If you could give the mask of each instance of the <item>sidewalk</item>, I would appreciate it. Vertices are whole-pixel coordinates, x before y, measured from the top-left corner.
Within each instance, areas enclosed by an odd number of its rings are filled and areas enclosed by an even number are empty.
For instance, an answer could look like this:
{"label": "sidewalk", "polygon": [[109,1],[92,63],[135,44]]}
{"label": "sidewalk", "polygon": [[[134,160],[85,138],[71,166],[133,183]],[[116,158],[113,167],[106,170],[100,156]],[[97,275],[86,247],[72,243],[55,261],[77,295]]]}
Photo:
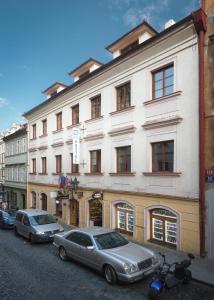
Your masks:
{"label": "sidewalk", "polygon": [[[207,258],[201,258],[200,256],[196,256],[194,260],[192,260],[192,265],[191,263],[190,269],[192,272],[193,279],[202,283],[210,285],[214,287],[214,260],[210,260]],[[187,253],[180,251],[178,251],[168,248],[152,244],[153,243],[149,243],[145,244],[140,244],[152,250],[156,253],[160,252],[166,255],[166,261],[170,263],[177,262],[175,261],[179,262],[182,260],[187,258]],[[69,225],[63,225],[66,231],[71,229],[76,227],[74,227]]]}
{"label": "sidewalk", "polygon": [[[200,282],[213,286],[214,286],[214,260],[210,260],[207,258],[203,258],[199,256],[195,256],[195,258],[192,262],[190,269],[192,272],[193,279]],[[172,263],[177,261],[178,262],[182,260],[187,258],[187,253],[181,251],[177,251],[172,249],[163,247],[149,243],[150,244],[143,245],[145,246],[150,249],[151,249],[157,253],[160,252],[166,255],[166,258],[167,262]]]}

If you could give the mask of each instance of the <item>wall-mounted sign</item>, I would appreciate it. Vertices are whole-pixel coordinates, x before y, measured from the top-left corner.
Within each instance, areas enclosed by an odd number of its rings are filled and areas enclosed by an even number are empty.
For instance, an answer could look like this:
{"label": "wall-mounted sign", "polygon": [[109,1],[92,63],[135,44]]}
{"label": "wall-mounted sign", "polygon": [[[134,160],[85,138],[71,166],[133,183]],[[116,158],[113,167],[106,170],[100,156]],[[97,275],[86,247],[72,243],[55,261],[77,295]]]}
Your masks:
{"label": "wall-mounted sign", "polygon": [[214,169],[207,169],[206,172],[206,176],[205,179],[206,177],[206,182],[214,182]]}
{"label": "wall-mounted sign", "polygon": [[72,131],[73,147],[73,164],[79,164],[79,150],[80,136],[80,132],[79,128],[73,128]]}
{"label": "wall-mounted sign", "polygon": [[103,193],[98,191],[97,191],[93,193],[92,196],[93,199],[103,199]]}

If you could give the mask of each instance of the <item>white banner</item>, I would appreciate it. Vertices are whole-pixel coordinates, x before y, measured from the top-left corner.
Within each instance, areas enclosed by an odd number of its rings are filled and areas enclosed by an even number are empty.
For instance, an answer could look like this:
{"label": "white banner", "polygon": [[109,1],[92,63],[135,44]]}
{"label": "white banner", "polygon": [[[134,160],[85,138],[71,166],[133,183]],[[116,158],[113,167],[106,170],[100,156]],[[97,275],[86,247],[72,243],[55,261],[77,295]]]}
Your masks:
{"label": "white banner", "polygon": [[80,130],[77,128],[73,128],[72,131],[73,147],[73,164],[79,164],[79,151],[80,135]]}

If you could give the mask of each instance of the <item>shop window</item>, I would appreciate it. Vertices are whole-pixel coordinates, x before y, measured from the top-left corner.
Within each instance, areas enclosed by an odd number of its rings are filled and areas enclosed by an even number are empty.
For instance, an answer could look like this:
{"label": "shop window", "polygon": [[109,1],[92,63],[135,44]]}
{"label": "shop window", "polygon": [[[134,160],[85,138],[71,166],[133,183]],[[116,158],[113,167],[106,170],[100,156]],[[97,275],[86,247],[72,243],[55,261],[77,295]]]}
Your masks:
{"label": "shop window", "polygon": [[162,244],[170,245],[175,247],[177,243],[177,236],[176,238],[177,232],[177,218],[175,214],[168,210],[159,208],[157,209],[153,209],[151,212],[151,240],[154,241],[158,242]]}
{"label": "shop window", "polygon": [[134,212],[133,208],[125,203],[120,203],[116,205],[116,227],[120,232],[128,234],[133,235],[134,227]]}

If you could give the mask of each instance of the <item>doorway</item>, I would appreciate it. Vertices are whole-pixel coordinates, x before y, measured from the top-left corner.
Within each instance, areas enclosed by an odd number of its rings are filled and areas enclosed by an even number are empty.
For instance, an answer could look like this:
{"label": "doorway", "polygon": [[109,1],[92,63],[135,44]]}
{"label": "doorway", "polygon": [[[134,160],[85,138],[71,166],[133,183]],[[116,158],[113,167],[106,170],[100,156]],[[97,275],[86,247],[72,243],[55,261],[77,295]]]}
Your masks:
{"label": "doorway", "polygon": [[70,224],[77,227],[79,226],[79,202],[75,199],[71,199],[70,202]]}
{"label": "doorway", "polygon": [[43,210],[47,211],[47,195],[44,193],[41,194],[42,209]]}
{"label": "doorway", "polygon": [[102,228],[102,204],[100,200],[98,199],[91,199],[89,202],[89,225],[92,226],[101,226]]}

